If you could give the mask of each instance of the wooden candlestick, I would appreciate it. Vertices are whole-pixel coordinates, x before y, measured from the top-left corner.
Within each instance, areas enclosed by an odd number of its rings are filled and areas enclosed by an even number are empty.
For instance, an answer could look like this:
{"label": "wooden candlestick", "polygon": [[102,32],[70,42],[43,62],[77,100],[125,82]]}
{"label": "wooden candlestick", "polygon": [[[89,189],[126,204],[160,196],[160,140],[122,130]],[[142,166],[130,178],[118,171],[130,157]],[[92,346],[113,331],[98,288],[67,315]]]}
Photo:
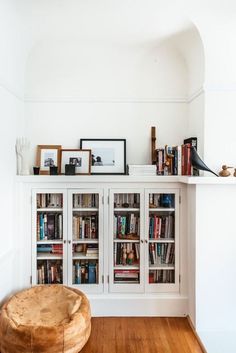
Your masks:
{"label": "wooden candlestick", "polygon": [[152,164],[155,165],[157,161],[156,154],[156,127],[151,127],[151,156]]}

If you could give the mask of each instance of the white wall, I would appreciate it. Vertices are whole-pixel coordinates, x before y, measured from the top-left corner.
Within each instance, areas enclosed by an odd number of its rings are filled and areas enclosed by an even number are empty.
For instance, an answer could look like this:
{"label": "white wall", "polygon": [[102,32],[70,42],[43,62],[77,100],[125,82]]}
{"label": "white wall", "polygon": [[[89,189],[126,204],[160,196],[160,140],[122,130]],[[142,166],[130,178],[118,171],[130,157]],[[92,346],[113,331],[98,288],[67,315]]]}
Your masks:
{"label": "white wall", "polygon": [[[87,44],[75,41],[69,42],[60,41],[51,43],[41,42],[33,50],[28,61],[26,76],[26,130],[34,148],[38,144],[61,144],[66,148],[78,148],[80,138],[90,137],[97,138],[127,138],[127,162],[131,164],[141,164],[150,163],[150,132],[151,126],[157,126],[157,142],[158,146],[181,144],[187,133],[187,110],[186,106],[187,84],[187,74],[185,62],[179,52],[168,45],[130,45],[95,43]],[[34,163],[35,149],[32,156],[32,163]]]}
{"label": "white wall", "polygon": [[24,120],[23,81],[24,73],[22,68],[23,58],[24,56],[21,51],[23,46],[21,39],[22,25],[16,11],[16,5],[14,1],[5,0],[1,1],[0,8],[0,115],[1,119],[0,140],[0,158],[1,162],[0,173],[0,193],[1,197],[0,210],[0,220],[1,226],[0,239],[1,243],[0,252],[0,302],[7,294],[8,296],[17,285],[18,272],[17,259],[17,233],[15,213],[16,198],[15,189],[16,162],[15,157],[15,141],[16,137],[23,133],[24,125],[23,118]]}

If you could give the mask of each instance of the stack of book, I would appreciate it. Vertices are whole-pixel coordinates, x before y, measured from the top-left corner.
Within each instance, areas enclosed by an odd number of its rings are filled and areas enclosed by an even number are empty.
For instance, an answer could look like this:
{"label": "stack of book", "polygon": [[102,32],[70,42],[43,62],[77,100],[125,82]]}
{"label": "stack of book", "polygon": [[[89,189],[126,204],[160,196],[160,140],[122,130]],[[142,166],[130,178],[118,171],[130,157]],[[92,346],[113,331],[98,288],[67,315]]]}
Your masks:
{"label": "stack of book", "polygon": [[140,229],[140,220],[139,215],[136,215],[133,213],[126,215],[114,215],[114,221],[113,225],[114,231],[114,238],[125,238],[126,235],[137,235],[137,237],[138,237]]}
{"label": "stack of book", "polygon": [[175,279],[175,271],[173,270],[150,270],[149,273],[149,283],[174,283]]}
{"label": "stack of book", "polygon": [[37,214],[37,240],[47,240],[62,239],[63,237],[63,227],[62,214],[53,212],[54,213],[45,213],[41,212]]}
{"label": "stack of book", "polygon": [[37,208],[62,208],[63,206],[63,195],[61,194],[37,194]]}
{"label": "stack of book", "polygon": [[155,176],[156,174],[156,166],[154,165],[128,165],[128,174],[132,176]]}
{"label": "stack of book", "polygon": [[63,248],[62,244],[49,244],[43,245],[45,244],[39,245],[38,243],[37,248],[37,253],[44,254],[44,255],[51,254],[63,254]]}
{"label": "stack of book", "polygon": [[153,243],[149,244],[149,259],[150,265],[155,265],[170,264],[174,264],[174,255],[175,245],[172,243]]}
{"label": "stack of book", "polygon": [[97,215],[87,216],[82,216],[78,214],[74,214],[73,217],[73,238],[74,240],[79,239],[96,239],[98,236],[97,227],[98,229],[98,217]]}
{"label": "stack of book", "polygon": [[86,261],[80,260],[78,261],[74,261],[73,266],[73,271],[72,278],[73,284],[94,284],[98,283],[98,263],[93,261]]}
{"label": "stack of book", "polygon": [[149,237],[150,239],[169,238],[174,238],[174,216],[171,214],[166,216],[162,215],[163,216],[151,215],[149,218]]}
{"label": "stack of book", "polygon": [[115,270],[114,273],[114,282],[117,283],[139,283],[139,270]]}
{"label": "stack of book", "polygon": [[62,284],[63,280],[63,276],[62,263],[61,261],[57,261],[45,260],[43,261],[39,261],[37,265],[37,283],[40,284],[50,284],[55,283]]}
{"label": "stack of book", "polygon": [[76,194],[74,195],[73,196],[73,207],[76,208],[98,208],[98,195],[96,194]]}
{"label": "stack of book", "polygon": [[[190,137],[192,138],[185,139],[182,145],[180,146],[167,147],[167,149],[163,148],[159,148],[156,150],[157,168],[157,175],[199,175],[198,171],[192,167],[190,155],[191,151],[190,147],[194,147],[197,151],[197,137]],[[166,161],[168,161],[168,165],[166,167]]]}

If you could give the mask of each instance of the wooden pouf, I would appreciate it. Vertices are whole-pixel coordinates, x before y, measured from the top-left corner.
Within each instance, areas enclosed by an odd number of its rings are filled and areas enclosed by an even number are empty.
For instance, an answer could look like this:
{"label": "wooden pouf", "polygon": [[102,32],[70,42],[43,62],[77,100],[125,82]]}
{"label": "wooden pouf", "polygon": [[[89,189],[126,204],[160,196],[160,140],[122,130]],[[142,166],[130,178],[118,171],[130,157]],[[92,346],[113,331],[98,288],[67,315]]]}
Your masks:
{"label": "wooden pouf", "polygon": [[3,306],[0,317],[0,353],[76,353],[80,351],[87,341],[90,335],[91,329],[91,318],[89,301],[81,291],[71,288],[59,285],[45,285],[31,288],[16,294],[9,299]]}

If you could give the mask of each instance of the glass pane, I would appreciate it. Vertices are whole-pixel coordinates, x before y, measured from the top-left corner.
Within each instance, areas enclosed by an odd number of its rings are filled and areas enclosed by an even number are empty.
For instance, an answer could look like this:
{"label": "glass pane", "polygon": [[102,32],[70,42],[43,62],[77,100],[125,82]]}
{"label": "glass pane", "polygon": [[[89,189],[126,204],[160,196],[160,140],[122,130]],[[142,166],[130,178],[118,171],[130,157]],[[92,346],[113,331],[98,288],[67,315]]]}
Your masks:
{"label": "glass pane", "polygon": [[72,284],[78,285],[89,284],[99,284],[99,194],[80,194],[74,194],[72,200],[73,213],[72,216],[72,239],[73,237],[72,246]]}
{"label": "glass pane", "polygon": [[113,237],[114,241],[113,246],[113,273],[114,275],[113,279],[115,284],[122,284],[139,283],[140,279],[140,194],[136,193],[118,193],[114,195],[114,205],[113,228]]}

